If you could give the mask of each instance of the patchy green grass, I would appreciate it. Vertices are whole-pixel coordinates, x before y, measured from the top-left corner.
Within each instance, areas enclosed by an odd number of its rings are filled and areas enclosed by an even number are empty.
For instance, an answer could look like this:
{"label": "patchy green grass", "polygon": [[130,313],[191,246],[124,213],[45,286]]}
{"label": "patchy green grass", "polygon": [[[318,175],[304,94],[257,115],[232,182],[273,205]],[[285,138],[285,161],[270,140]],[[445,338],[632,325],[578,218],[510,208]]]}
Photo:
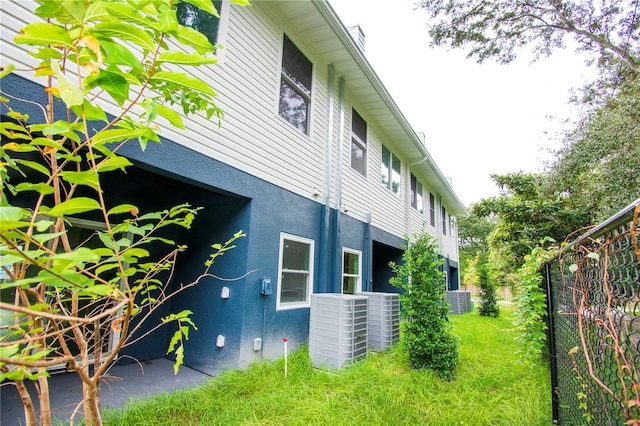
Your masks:
{"label": "patchy green grass", "polygon": [[510,308],[501,307],[501,317],[497,319],[482,317],[475,313],[451,317],[455,333],[460,339],[459,362],[455,380],[444,382],[428,371],[410,369],[407,355],[401,345],[383,353],[371,354],[364,360],[334,373],[313,369],[304,348],[289,356],[288,377],[283,376],[283,360],[253,365],[245,371],[230,371],[196,389],[176,392],[130,403],[124,410],[105,412],[104,419],[107,425],[414,425],[551,425],[551,401],[548,369],[542,366],[528,367],[517,357]]}

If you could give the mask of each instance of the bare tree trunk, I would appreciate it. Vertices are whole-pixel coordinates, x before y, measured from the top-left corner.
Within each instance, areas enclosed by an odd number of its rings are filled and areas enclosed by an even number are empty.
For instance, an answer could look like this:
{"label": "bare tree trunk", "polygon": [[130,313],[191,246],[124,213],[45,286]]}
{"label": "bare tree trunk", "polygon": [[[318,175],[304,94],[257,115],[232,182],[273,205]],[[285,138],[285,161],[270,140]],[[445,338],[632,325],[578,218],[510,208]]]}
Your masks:
{"label": "bare tree trunk", "polygon": [[23,404],[23,408],[25,417],[25,421],[27,426],[36,426],[36,417],[35,410],[32,399],[25,385],[23,380],[16,380],[14,383],[21,398]]}
{"label": "bare tree trunk", "polygon": [[39,368],[37,373],[41,374],[38,378],[38,395],[40,406],[40,421],[42,426],[51,426],[52,423],[51,418],[51,411],[50,396],[48,378],[45,374],[46,374],[46,368]]}
{"label": "bare tree trunk", "polygon": [[84,416],[86,425],[97,426],[102,426],[99,403],[99,398],[97,395],[100,384],[92,379],[87,382],[83,382],[84,411]]}

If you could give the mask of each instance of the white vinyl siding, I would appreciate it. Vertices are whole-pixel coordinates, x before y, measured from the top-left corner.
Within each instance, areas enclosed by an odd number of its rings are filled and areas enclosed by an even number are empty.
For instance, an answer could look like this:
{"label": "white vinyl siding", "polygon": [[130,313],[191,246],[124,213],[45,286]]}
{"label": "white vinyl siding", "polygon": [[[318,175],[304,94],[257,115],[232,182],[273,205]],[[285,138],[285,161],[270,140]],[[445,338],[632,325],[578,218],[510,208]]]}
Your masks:
{"label": "white vinyl siding", "polygon": [[[406,168],[402,169],[399,192],[395,194],[380,184],[379,166],[382,161],[382,152],[383,140],[382,133],[375,123],[367,120],[366,109],[355,107],[362,114],[362,118],[367,122],[367,140],[368,162],[369,166],[375,165],[374,172],[365,177],[350,167],[351,127],[350,112],[354,106],[350,102],[347,83],[347,101],[345,105],[345,121],[343,131],[344,139],[342,143],[342,166],[343,170],[342,197],[343,208],[347,209],[349,215],[362,220],[370,213],[373,226],[400,237],[404,236],[407,232],[406,185]],[[403,162],[403,158],[399,157],[399,161]]]}
{"label": "white vinyl siding", "polygon": [[[283,30],[277,16],[272,18],[269,13],[270,6],[257,4],[252,6],[222,5],[229,15],[220,22],[225,31],[224,37],[227,48],[224,52],[224,60],[217,64],[189,68],[188,72],[210,84],[218,93],[216,104],[225,112],[220,129],[215,118],[208,120],[203,116],[191,116],[184,121],[188,124],[186,130],[175,129],[161,122],[162,135],[180,144],[305,197],[312,198],[312,188],[323,186],[325,129],[326,121],[326,66],[314,66],[317,61],[294,31]],[[310,136],[303,135],[277,115],[277,98],[279,83],[282,40],[285,31],[314,65],[313,88],[314,97],[311,110]],[[34,66],[38,63],[29,57],[22,46],[17,47],[11,42],[20,29],[29,22],[38,22],[38,18],[29,11],[38,6],[34,3],[18,2],[9,6],[3,0],[2,53],[6,61],[22,65]],[[251,43],[247,43],[247,34],[261,34],[251,38]],[[114,105],[106,105],[108,112],[114,112]],[[26,78],[29,73],[19,73]],[[258,68],[266,72],[255,72]]]}

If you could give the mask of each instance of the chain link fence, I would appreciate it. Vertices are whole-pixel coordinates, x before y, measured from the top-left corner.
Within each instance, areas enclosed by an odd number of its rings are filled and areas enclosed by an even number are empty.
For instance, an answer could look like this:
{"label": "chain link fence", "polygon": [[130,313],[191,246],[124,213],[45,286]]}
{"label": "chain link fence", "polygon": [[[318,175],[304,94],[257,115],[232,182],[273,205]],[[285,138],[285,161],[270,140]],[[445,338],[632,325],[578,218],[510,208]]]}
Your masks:
{"label": "chain link fence", "polygon": [[549,325],[554,421],[563,425],[640,425],[640,224],[640,198],[627,208],[564,248],[559,256],[546,265],[545,271],[549,301]]}

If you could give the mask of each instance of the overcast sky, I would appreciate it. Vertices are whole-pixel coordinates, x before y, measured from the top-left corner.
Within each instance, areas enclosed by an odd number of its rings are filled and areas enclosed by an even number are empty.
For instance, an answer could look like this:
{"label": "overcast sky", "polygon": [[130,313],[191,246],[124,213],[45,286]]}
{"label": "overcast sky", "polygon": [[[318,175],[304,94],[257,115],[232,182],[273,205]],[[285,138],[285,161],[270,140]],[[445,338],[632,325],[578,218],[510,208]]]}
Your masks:
{"label": "overcast sky", "polygon": [[462,50],[448,51],[444,48],[433,49],[429,47],[430,38],[426,27],[427,13],[414,9],[415,0],[329,0],[333,7],[346,25],[360,25],[365,35],[365,55],[389,92],[414,129],[425,133],[427,148],[444,175],[452,179],[453,187],[463,203],[467,205],[498,193],[498,189],[489,177],[490,173],[506,173],[520,170],[538,171],[543,169],[542,160],[549,158],[547,151],[560,145],[554,136],[561,127],[558,120],[549,120],[549,116],[564,118],[573,114],[568,102],[570,89],[580,87],[588,74],[582,58],[577,57],[572,51],[563,51],[531,64],[531,56],[526,52],[515,62],[507,66],[489,62],[479,65],[473,60],[465,58],[466,52]]}

